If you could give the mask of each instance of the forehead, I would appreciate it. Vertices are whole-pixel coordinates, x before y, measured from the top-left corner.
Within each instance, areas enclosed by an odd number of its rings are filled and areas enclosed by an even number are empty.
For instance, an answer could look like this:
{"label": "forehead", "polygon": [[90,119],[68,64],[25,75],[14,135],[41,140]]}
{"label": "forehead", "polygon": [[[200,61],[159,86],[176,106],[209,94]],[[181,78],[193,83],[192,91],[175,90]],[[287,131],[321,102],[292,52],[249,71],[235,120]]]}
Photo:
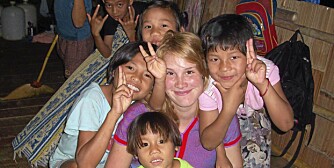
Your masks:
{"label": "forehead", "polygon": [[197,67],[195,63],[192,63],[184,58],[182,58],[172,55],[168,54],[167,53],[163,59],[166,63],[167,68],[169,69],[173,69],[175,68],[179,69],[183,69],[196,68]]}
{"label": "forehead", "polygon": [[104,0],[105,3],[129,3],[129,0]]}
{"label": "forehead", "polygon": [[236,48],[230,48],[225,50],[220,47],[221,46],[217,46],[213,48],[208,51],[207,55],[215,55],[219,56],[229,54],[229,55],[232,54],[240,54],[245,55],[235,47]]}
{"label": "forehead", "polygon": [[132,58],[130,62],[138,64],[140,64],[144,63],[146,67],[146,63],[141,53],[140,52],[138,53]]}
{"label": "forehead", "polygon": [[175,23],[176,23],[175,17],[174,16],[171,10],[172,9],[166,8],[160,8],[156,7],[156,8],[147,9],[145,13],[143,15],[143,20],[144,22],[156,20],[154,21],[169,21]]}

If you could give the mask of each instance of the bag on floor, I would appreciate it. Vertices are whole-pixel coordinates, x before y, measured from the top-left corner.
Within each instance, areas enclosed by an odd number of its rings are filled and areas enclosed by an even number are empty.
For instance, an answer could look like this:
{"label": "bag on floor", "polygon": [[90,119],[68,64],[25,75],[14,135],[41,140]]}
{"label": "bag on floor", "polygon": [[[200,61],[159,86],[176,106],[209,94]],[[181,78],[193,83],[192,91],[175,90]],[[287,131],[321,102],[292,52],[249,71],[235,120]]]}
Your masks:
{"label": "bag on floor", "polygon": [[277,5],[277,0],[241,0],[236,7],[236,13],[245,17],[251,22],[253,29],[254,39],[255,45],[257,49],[257,54],[263,56],[271,50],[277,46],[277,36],[275,28],[274,19],[274,15],[276,11]]}
{"label": "bag on floor", "polygon": [[[278,66],[282,88],[290,104],[293,109],[294,115],[294,127],[292,128],[293,134],[289,142],[283,151],[279,156],[283,156],[288,150],[296,138],[298,132],[302,132],[301,133],[297,149],[294,154],[293,157],[286,167],[291,167],[296,159],[299,153],[304,137],[306,129],[306,126],[310,124],[311,126],[310,136],[307,145],[308,145],[312,137],[314,131],[315,123],[315,118],[316,116],[313,112],[313,104],[314,82],[312,72],[312,68],[311,64],[309,47],[305,44],[301,33],[298,29],[291,38],[287,41],[281,44],[269,52],[265,57],[271,60]],[[272,124],[275,131],[279,133],[282,133],[279,129]],[[298,35],[300,35],[302,41],[297,41]]]}

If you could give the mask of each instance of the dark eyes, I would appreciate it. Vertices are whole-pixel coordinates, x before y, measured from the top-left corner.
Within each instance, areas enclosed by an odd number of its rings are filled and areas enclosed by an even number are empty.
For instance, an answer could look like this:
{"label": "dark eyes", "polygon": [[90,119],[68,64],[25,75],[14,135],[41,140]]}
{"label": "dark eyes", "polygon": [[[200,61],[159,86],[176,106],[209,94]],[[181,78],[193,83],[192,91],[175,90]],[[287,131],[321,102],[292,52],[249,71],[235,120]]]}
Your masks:
{"label": "dark eyes", "polygon": [[159,143],[162,144],[166,141],[163,140],[160,140]]}
{"label": "dark eyes", "polygon": [[126,66],[127,69],[131,70],[135,69],[131,66]]}
{"label": "dark eyes", "polygon": [[170,76],[175,74],[172,72],[167,72],[167,75],[171,75]]}
{"label": "dark eyes", "polygon": [[148,143],[143,143],[142,142],[141,147],[147,147],[148,145]]}

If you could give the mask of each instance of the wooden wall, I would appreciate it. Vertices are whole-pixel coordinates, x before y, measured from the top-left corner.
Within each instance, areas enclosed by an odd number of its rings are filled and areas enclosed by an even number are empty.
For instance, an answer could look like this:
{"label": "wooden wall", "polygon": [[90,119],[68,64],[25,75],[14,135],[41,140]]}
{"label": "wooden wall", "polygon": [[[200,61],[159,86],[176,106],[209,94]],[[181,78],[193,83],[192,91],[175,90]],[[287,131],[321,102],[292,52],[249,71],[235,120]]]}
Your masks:
{"label": "wooden wall", "polygon": [[[305,139],[299,157],[295,164],[297,167],[310,167],[315,168],[334,167],[334,76],[334,9],[323,6],[310,3],[293,0],[278,0],[278,8],[274,22],[275,21],[279,44],[285,41],[291,37],[295,30],[300,29],[303,35],[305,43],[310,47],[313,75],[315,83],[314,100],[314,106],[313,110],[317,114],[315,131],[311,142],[308,146],[304,145],[307,141],[308,133]],[[235,6],[240,0],[174,0],[183,9],[189,12],[190,24],[188,30],[196,33],[201,25],[209,19],[220,14],[229,13],[235,13]],[[273,141],[273,151],[280,152],[288,142],[291,136],[291,131],[281,136],[273,131],[272,139]],[[288,160],[296,149],[297,142],[296,141],[285,156]]]}

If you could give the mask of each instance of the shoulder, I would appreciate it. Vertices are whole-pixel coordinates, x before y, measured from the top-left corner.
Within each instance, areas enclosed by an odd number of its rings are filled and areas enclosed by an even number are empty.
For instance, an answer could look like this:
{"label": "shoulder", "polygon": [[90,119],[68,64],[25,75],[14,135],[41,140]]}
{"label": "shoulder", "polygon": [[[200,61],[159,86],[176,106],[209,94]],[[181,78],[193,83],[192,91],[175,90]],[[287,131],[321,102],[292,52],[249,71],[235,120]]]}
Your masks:
{"label": "shoulder", "polygon": [[270,60],[265,58],[266,57],[258,56],[257,57],[257,58],[266,64],[266,78],[268,78],[272,84],[276,84],[280,79],[279,73],[279,69],[277,65],[275,65],[275,63]]}
{"label": "shoulder", "polygon": [[214,81],[214,79],[210,76],[209,78],[208,85],[201,96],[202,97],[204,96],[209,97],[214,100],[216,101],[217,99],[217,95],[218,97],[217,93],[219,93],[219,91],[213,83]]}

